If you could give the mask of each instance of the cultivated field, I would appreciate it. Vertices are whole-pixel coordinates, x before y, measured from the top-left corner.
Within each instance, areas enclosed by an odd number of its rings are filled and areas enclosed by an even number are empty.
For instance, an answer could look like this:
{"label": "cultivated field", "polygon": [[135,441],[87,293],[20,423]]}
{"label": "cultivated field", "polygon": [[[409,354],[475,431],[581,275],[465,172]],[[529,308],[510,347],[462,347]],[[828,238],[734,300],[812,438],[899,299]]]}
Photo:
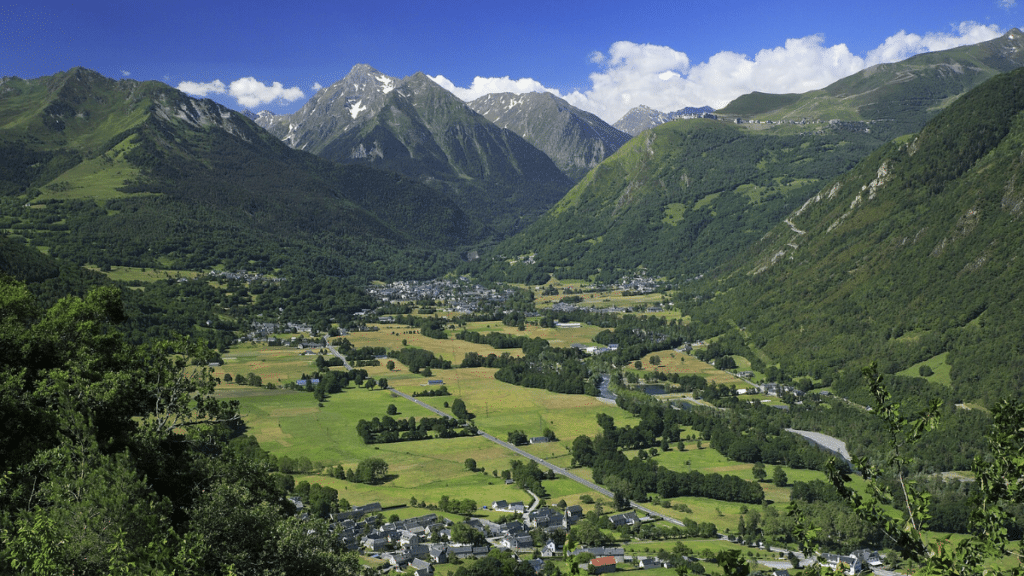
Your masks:
{"label": "cultivated field", "polygon": [[[500,471],[510,468],[511,452],[480,437],[365,445],[354,429],[358,420],[384,416],[390,403],[397,407],[396,419],[435,417],[433,413],[386,390],[347,389],[319,405],[309,392],[221,384],[217,393],[220,398],[240,400],[245,422],[262,447],[278,457],[307,458],[320,467],[340,465],[350,469],[367,457],[382,457],[389,465],[389,480],[377,486],[352,483],[322,475],[296,476],[296,481],[305,480],[335,487],[352,505],[378,501],[386,507],[407,505],[411,498],[432,503],[446,495],[452,498],[472,498],[481,508],[494,500],[530,500],[527,494],[501,480]],[[452,396],[419,398],[442,411],[456,398],[464,400],[478,427],[502,439],[513,430],[523,430],[528,437],[541,436],[546,427],[555,432],[559,441],[524,447],[529,452],[563,467],[571,466],[570,445],[578,435],[598,435],[597,413],[611,414],[618,426],[636,426],[639,419],[611,404],[589,396],[559,394],[511,385],[494,379],[495,368],[435,370],[430,378],[442,380]],[[215,375],[253,373],[278,386],[315,371],[315,356],[290,346],[270,347],[259,344],[241,344],[223,355],[225,365],[215,370]],[[391,350],[407,345],[429,350],[457,365],[467,352],[521,355],[521,349],[500,350],[451,338],[447,340],[428,339],[405,326],[381,324],[378,331],[352,333],[346,336],[354,347],[381,346]],[[695,441],[686,441],[686,451],[671,450],[657,455],[657,460],[670,469],[732,474],[752,480],[751,465],[731,461],[706,446],[698,450]],[[644,368],[698,375],[720,383],[741,387],[745,383],[688,355],[668,350],[650,354],[642,360]],[[542,329],[532,325],[524,332],[497,322],[469,323],[467,329],[479,332],[491,331],[545,338],[557,346],[592,342],[597,327]],[[722,529],[735,528],[743,505],[698,498],[677,498],[692,510],[688,514],[661,507],[668,516],[713,522]],[[387,378],[390,387],[409,394],[435,388],[426,386],[427,377],[411,373],[398,361],[393,371],[381,366],[365,368],[372,378]],[[568,505],[579,504],[585,494],[599,502],[606,499],[565,478],[544,482],[551,503],[564,499]],[[789,489],[762,482],[768,500],[784,505],[789,501]],[[784,468],[791,482],[825,478],[820,472]],[[474,458],[479,469],[475,472],[465,469],[465,459]],[[583,478],[592,478],[589,469],[572,470]],[[423,509],[413,508],[403,512],[413,516]],[[660,356],[660,364],[653,366],[650,356]],[[498,516],[480,509],[480,514]]]}

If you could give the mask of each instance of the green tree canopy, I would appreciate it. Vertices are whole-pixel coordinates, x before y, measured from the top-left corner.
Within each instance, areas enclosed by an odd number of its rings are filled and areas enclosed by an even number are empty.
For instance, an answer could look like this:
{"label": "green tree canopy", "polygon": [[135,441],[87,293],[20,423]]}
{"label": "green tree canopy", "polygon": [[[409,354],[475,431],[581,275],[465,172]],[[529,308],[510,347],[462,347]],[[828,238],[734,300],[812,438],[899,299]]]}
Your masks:
{"label": "green tree canopy", "polygon": [[356,574],[355,557],[343,552],[324,525],[297,521],[278,480],[270,475],[264,454],[250,447],[229,448],[229,438],[239,432],[237,404],[219,401],[212,395],[216,382],[207,366],[210,350],[196,341],[182,339],[130,345],[118,326],[127,319],[117,288],[99,288],[83,298],[64,297],[48,310],[40,309],[26,287],[0,275],[0,565],[17,574],[175,573],[179,574],[274,573]]}

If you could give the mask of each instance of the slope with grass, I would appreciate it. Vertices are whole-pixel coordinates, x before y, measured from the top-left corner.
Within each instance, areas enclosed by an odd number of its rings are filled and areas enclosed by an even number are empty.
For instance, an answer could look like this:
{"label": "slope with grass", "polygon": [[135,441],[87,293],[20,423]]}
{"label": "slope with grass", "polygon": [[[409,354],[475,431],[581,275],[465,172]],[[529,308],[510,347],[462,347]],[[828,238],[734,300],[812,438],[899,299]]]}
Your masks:
{"label": "slope with grass", "polygon": [[952,388],[936,381],[935,392],[953,403],[991,403],[1004,396],[1017,397],[1024,369],[1020,345],[1015,336],[1024,326],[1019,304],[1022,287],[1020,216],[1024,200],[1020,151],[1024,143],[1024,72],[1016,71],[994,78],[953,103],[913,138],[887,145],[844,176],[828,184],[787,219],[801,234],[784,224],[773,229],[737,266],[748,274],[718,285],[719,294],[695,315],[703,320],[725,318],[746,328],[757,346],[775,358],[785,358],[801,373],[820,374],[833,366],[859,367],[878,359],[884,372],[898,372],[945,353]]}
{"label": "slope with grass", "polygon": [[2,226],[76,264],[195,268],[223,265],[236,269],[270,269],[289,267],[293,274],[367,277],[436,274],[458,260],[454,252],[488,236],[488,229],[433,189],[395,175],[360,166],[340,166],[288,148],[243,116],[207,100],[195,100],[158,82],[115,81],[88,70],[78,69],[30,81],[6,77],[0,87],[0,199],[4,221]]}

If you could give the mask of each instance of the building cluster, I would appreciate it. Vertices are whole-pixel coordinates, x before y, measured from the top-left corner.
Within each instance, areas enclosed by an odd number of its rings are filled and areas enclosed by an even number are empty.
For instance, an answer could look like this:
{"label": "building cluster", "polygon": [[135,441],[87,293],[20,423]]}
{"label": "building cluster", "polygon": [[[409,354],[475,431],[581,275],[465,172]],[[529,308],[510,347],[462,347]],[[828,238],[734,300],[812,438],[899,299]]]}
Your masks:
{"label": "building cluster", "polygon": [[[301,335],[311,333],[313,328],[308,324],[291,322],[281,323],[255,321],[251,325],[248,332],[243,340],[256,341],[272,341],[276,344],[284,344],[273,337],[273,334],[292,333]],[[296,341],[301,344],[307,344],[303,336],[298,336],[289,340],[293,345]]]}
{"label": "building cluster", "polygon": [[[793,386],[774,382],[759,384],[750,383],[746,388],[740,388],[736,390],[737,395],[754,394],[762,394],[776,397],[780,397],[784,394],[791,394],[798,398],[804,396],[805,392],[802,390]],[[737,376],[745,379],[753,377],[753,371],[736,372]]]}
{"label": "building cluster", "polygon": [[562,302],[556,302],[551,305],[551,310],[558,312],[566,312],[583,311],[593,313],[609,314],[618,313],[630,313],[634,312],[633,308],[616,306],[600,308],[589,306],[580,306],[575,304]]}
{"label": "building cluster", "polygon": [[619,344],[611,343],[606,346],[590,346],[579,343],[575,343],[571,345],[572,348],[581,350],[588,354],[597,355],[617,351],[619,347]]}
{"label": "building cluster", "polygon": [[443,302],[446,308],[451,311],[469,313],[477,311],[481,302],[499,303],[509,299],[515,292],[511,289],[492,289],[471,283],[465,276],[455,280],[397,281],[382,286],[375,285],[368,288],[369,293],[384,302],[394,302],[428,300]]}
{"label": "building cluster", "polygon": [[[332,532],[345,548],[387,562],[384,572],[399,571],[424,576],[434,574],[434,565],[485,557],[493,549],[507,550],[539,573],[550,558],[577,558],[586,553],[589,559],[578,564],[582,573],[613,573],[626,564],[632,569],[671,568],[671,563],[656,557],[626,555],[625,550],[619,547],[579,547],[566,551],[562,550],[551,536],[556,532],[566,532],[584,517],[582,506],[575,505],[566,508],[542,507],[530,511],[523,502],[509,502],[502,500],[490,504],[491,511],[514,513],[516,517],[500,523],[484,518],[470,517],[464,523],[484,537],[487,545],[453,541],[452,530],[455,525],[452,520],[434,513],[392,522],[384,522],[381,517],[383,509],[377,502],[330,515]],[[869,550],[859,550],[847,555],[823,554],[817,560],[838,573],[855,574],[868,567],[877,568],[883,565],[881,555]],[[639,518],[634,510],[607,516],[614,528],[635,526],[648,519]],[[299,498],[291,497],[299,514],[304,515],[303,504]],[[539,536],[544,544],[538,544],[538,533],[547,537]]]}
{"label": "building cluster", "polygon": [[[495,548],[508,550],[539,572],[548,558],[562,558],[564,552],[550,536],[540,546],[534,538],[538,532],[552,536],[557,532],[566,532],[584,517],[582,506],[575,505],[566,508],[542,507],[530,511],[523,502],[509,502],[502,500],[491,503],[490,510],[517,514],[515,518],[500,523],[484,518],[468,518],[465,523],[484,537],[488,544],[482,545],[452,541],[453,521],[433,513],[394,522],[384,522],[380,519],[381,505],[376,503],[355,507],[348,511],[331,515],[332,528],[339,541],[347,548],[385,561],[391,570],[410,571],[418,576],[432,575],[434,565],[461,559],[481,558]],[[567,554],[574,557],[588,552],[594,559],[581,565],[587,571],[592,563],[595,570],[606,572],[625,562],[631,562],[642,567],[662,567],[668,564],[655,558],[630,558],[622,548],[580,547]],[[608,516],[615,527],[638,525],[641,521],[634,511]],[[293,496],[292,500],[302,515],[302,502]]]}
{"label": "building cluster", "polygon": [[232,272],[217,270],[210,270],[207,275],[214,278],[226,280],[236,280],[248,283],[255,281],[280,282],[285,278],[276,277],[248,271],[242,270]]}
{"label": "building cluster", "polygon": [[628,291],[639,294],[644,294],[656,292],[659,286],[658,281],[648,276],[642,271],[634,275],[630,276],[625,276],[614,283],[610,284],[593,284],[582,287],[586,291],[596,291],[619,290]]}

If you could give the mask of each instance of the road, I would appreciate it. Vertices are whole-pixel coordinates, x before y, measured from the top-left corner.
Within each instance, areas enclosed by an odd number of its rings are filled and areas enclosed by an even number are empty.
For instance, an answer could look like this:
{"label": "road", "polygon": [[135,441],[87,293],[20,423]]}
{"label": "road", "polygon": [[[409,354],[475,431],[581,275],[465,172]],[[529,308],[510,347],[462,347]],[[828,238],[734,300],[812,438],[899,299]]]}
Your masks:
{"label": "road", "polygon": [[329,344],[325,338],[324,345],[331,353],[342,360],[346,369],[350,371],[354,369],[348,362],[345,356],[340,353],[335,347]]}
{"label": "road", "polygon": [[787,428],[786,431],[799,435],[828,451],[841,457],[852,469],[852,460],[845,442],[837,438],[821,433]]}
{"label": "road", "polygon": [[[477,430],[480,436],[544,467],[551,470],[556,474],[561,475],[609,498],[614,500],[614,494],[605,488],[578,476],[563,468],[527,452],[512,444],[501,440],[481,430]],[[630,505],[650,517],[658,518],[680,527],[685,527],[684,523],[676,519],[665,516],[655,510],[631,500]],[[445,418],[454,418],[453,416],[403,392],[392,388],[391,392],[423,407]],[[789,561],[762,561],[761,564],[783,569],[792,567]],[[807,559],[799,551],[793,552],[803,567],[814,563],[814,559]],[[879,569],[874,569],[875,576],[907,576],[896,572],[891,572]],[[534,493],[528,492],[535,499],[531,510],[536,508],[539,503],[539,499]],[[788,550],[772,547],[773,551],[786,554]]]}
{"label": "road", "polygon": [[[591,481],[585,479],[561,467],[551,463],[512,444],[497,438],[482,430],[477,430],[480,436],[544,467],[551,470],[556,474],[563,476],[609,498],[614,500],[614,493],[607,489]],[[394,394],[407,399],[441,416],[448,418],[454,417],[410,395],[392,388],[390,391]],[[680,527],[685,527],[682,522],[673,518],[664,516],[652,509],[635,502],[630,501],[631,506],[651,517],[661,518]]]}

